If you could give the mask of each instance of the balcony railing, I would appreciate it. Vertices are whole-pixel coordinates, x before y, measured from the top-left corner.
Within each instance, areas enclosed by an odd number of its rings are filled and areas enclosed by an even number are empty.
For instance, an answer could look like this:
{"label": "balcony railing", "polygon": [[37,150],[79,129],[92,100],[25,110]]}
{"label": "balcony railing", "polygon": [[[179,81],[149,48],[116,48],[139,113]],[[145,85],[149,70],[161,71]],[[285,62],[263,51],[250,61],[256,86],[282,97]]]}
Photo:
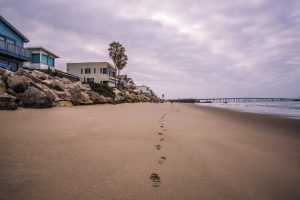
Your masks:
{"label": "balcony railing", "polygon": [[25,61],[29,61],[31,58],[31,52],[28,50],[22,47],[4,41],[0,41],[0,52],[10,56],[15,57],[21,60]]}

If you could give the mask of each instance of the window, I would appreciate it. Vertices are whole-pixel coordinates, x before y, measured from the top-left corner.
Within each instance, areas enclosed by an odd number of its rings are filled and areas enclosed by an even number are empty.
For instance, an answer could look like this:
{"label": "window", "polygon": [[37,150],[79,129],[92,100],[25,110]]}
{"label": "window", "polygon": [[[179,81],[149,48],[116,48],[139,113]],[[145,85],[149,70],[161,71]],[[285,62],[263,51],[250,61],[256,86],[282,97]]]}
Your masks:
{"label": "window", "polygon": [[47,60],[48,60],[46,55],[44,54],[42,54],[41,59],[41,61],[42,63],[47,65],[48,64]]}
{"label": "window", "polygon": [[103,68],[103,74],[108,74],[108,69],[107,68]]}
{"label": "window", "polygon": [[81,67],[81,74],[83,74],[83,69]]}
{"label": "window", "polygon": [[48,57],[48,65],[50,66],[54,66],[54,58],[50,57]]}
{"label": "window", "polygon": [[94,68],[94,75],[96,72],[96,68]]}
{"label": "window", "polygon": [[40,54],[32,54],[32,61],[30,62],[35,63],[40,63]]}
{"label": "window", "polygon": [[0,35],[0,41],[4,41],[3,42],[5,41],[5,37],[4,37]]}
{"label": "window", "polygon": [[116,73],[114,72],[112,72],[113,77],[116,77]]}
{"label": "window", "polygon": [[90,74],[91,73],[91,69],[89,68],[85,68],[85,74]]}
{"label": "window", "polygon": [[103,73],[103,68],[100,68],[100,73]]}
{"label": "window", "polygon": [[94,78],[87,78],[87,83],[94,83]]}

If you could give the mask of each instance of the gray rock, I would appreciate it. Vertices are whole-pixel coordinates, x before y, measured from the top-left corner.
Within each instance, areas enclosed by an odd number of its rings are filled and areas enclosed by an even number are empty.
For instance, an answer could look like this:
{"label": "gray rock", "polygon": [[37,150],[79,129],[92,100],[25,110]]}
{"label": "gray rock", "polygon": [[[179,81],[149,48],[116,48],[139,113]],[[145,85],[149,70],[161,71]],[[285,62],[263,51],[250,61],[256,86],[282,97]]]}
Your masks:
{"label": "gray rock", "polygon": [[93,103],[98,104],[102,104],[106,103],[105,97],[101,95],[100,95],[97,93],[93,91],[87,91],[86,93],[88,94],[92,102],[93,100]]}
{"label": "gray rock", "polygon": [[53,91],[61,100],[70,101],[71,101],[71,97],[72,99],[71,94],[68,90],[62,91],[64,92],[54,90]]}
{"label": "gray rock", "polygon": [[43,92],[34,87],[30,86],[29,86],[22,95],[21,97],[22,99],[22,103],[24,107],[37,108],[48,108],[52,107],[53,103],[49,97]]}
{"label": "gray rock", "polygon": [[48,79],[49,75],[46,74],[40,71],[34,70],[33,70],[31,74],[37,78],[41,80],[45,80]]}
{"label": "gray rock", "polygon": [[16,98],[17,97],[14,97],[6,93],[2,93],[1,95],[0,93],[0,110],[15,110],[17,109]]}
{"label": "gray rock", "polygon": [[51,79],[53,80],[43,80],[42,83],[50,88],[54,89],[58,91],[64,91],[65,89],[64,85],[59,81],[55,79]]}
{"label": "gray rock", "polygon": [[93,103],[90,99],[89,95],[81,90],[79,87],[75,87],[77,88],[70,89],[69,91],[71,94],[71,101],[73,104],[74,105],[82,105],[91,104]]}
{"label": "gray rock", "polygon": [[0,68],[0,76],[3,76],[5,73],[6,71],[7,70],[1,67]]}
{"label": "gray rock", "polygon": [[60,101],[61,99],[56,95],[54,91],[49,89],[50,90],[45,90],[44,92],[47,97],[49,97],[52,102]]}
{"label": "gray rock", "polygon": [[32,81],[28,78],[24,76],[12,75],[13,76],[9,76],[6,80],[6,83],[8,87],[13,89],[16,93],[20,93],[24,92],[26,88]]}

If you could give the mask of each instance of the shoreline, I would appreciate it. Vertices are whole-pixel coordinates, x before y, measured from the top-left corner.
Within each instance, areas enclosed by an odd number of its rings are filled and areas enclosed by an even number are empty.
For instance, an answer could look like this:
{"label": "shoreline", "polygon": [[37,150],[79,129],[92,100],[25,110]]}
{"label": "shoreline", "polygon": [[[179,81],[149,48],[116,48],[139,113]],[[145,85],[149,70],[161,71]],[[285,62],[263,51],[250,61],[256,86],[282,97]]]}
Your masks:
{"label": "shoreline", "polygon": [[243,113],[215,108],[205,108],[190,104],[165,103],[161,104],[146,103],[136,104],[129,104],[77,106],[69,108],[61,107],[46,109],[21,109],[14,111],[0,111],[0,199],[93,199],[160,199],[164,200],[175,199],[299,199],[300,173],[299,175],[300,157],[299,120],[295,120],[255,114]]}
{"label": "shoreline", "polygon": [[243,119],[247,119],[247,121],[253,123],[257,123],[257,119],[262,120],[266,123],[270,125],[272,124],[273,125],[277,126],[279,125],[283,127],[281,128],[285,128],[295,130],[300,132],[300,119],[287,117],[287,116],[271,114],[259,113],[248,112],[244,111],[236,110],[228,108],[224,108],[209,106],[200,106],[193,104],[189,104],[189,106],[191,106],[198,110],[199,106],[201,110],[210,112],[216,114],[214,115],[218,115],[220,114],[227,117],[227,118],[231,118],[234,120],[238,120],[242,117]]}

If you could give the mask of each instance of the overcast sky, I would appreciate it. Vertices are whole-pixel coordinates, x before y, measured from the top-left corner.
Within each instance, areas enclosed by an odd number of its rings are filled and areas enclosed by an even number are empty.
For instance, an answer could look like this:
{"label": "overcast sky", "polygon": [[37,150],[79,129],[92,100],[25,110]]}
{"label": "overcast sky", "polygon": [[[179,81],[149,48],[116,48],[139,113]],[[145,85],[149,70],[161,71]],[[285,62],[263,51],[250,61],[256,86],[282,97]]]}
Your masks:
{"label": "overcast sky", "polygon": [[139,85],[145,84],[151,87],[158,95],[165,94],[167,98],[199,97],[300,97],[300,0],[162,0],[158,1],[150,0],[123,0],[117,1],[103,0],[18,0],[0,0],[0,13],[19,30],[31,40],[26,46],[42,46],[60,56],[56,63],[57,67],[64,70],[67,62],[75,62],[110,61],[107,50],[110,42],[119,40],[125,47],[130,61],[123,72],[134,78],[135,82]]}

